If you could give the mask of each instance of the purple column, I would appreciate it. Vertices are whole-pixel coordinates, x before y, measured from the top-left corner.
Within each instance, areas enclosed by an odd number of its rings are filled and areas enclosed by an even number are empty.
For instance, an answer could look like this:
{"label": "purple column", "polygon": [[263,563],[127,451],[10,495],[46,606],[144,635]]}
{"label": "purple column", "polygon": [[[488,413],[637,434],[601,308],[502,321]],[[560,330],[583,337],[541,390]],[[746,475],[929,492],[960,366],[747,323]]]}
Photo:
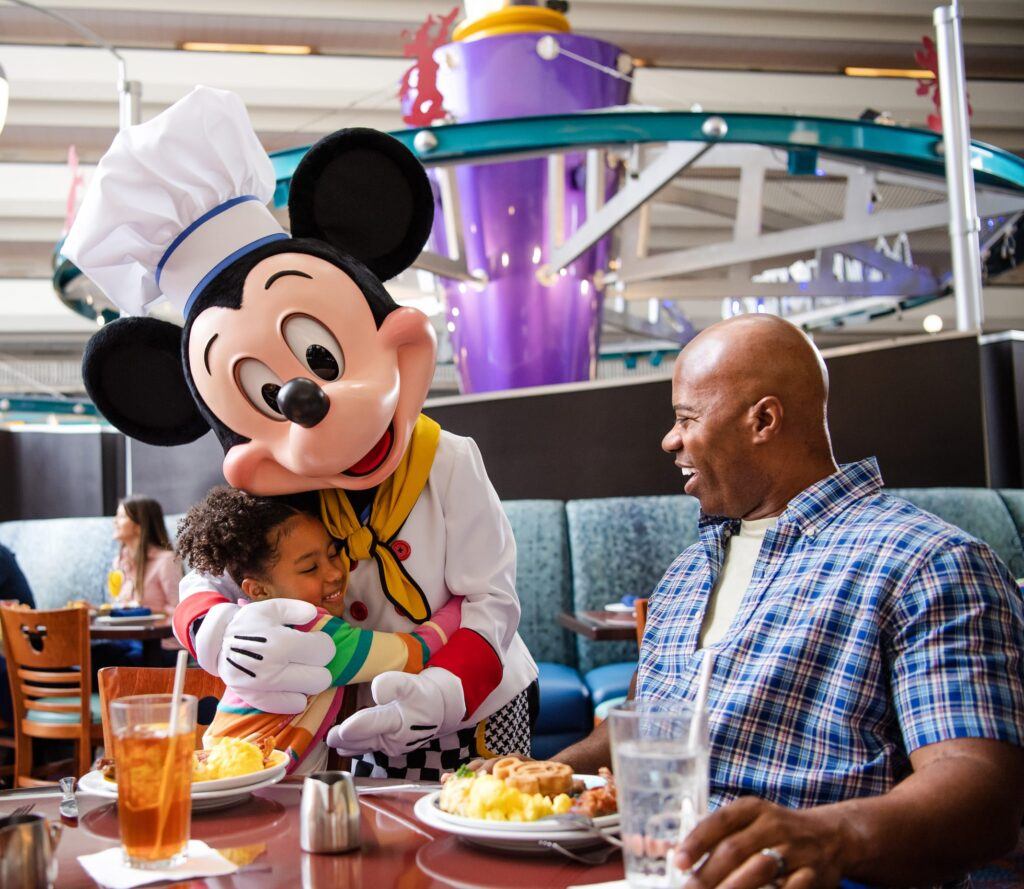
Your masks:
{"label": "purple column", "polygon": [[[458,167],[456,173],[468,269],[484,271],[490,282],[483,288],[445,281],[450,335],[464,393],[586,380],[592,377],[598,352],[602,298],[593,285],[593,273],[607,264],[607,238],[574,261],[551,287],[538,282],[535,271],[549,259],[548,167],[545,159]],[[548,61],[537,54],[537,44],[543,32],[509,34],[449,44],[435,51],[440,67],[438,82],[447,108],[458,122],[568,113],[626,103],[630,83],[561,54]],[[565,154],[564,238],[568,238],[586,219],[585,154]],[[615,70],[621,50],[610,44],[575,34],[552,34],[561,48]],[[431,248],[446,255],[443,227],[438,219]],[[616,188],[612,172],[608,172],[608,195]]]}

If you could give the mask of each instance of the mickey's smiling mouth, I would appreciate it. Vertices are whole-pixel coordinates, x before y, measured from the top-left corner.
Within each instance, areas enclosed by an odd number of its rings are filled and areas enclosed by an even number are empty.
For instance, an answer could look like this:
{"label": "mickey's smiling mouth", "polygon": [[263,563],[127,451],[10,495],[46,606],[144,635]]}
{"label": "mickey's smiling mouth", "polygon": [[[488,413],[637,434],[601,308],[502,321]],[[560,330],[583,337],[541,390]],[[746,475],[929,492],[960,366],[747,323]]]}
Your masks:
{"label": "mickey's smiling mouth", "polygon": [[354,477],[363,477],[371,474],[381,466],[390,454],[394,441],[394,429],[392,421],[388,426],[383,435],[370,451],[348,469],[344,470],[342,474]]}

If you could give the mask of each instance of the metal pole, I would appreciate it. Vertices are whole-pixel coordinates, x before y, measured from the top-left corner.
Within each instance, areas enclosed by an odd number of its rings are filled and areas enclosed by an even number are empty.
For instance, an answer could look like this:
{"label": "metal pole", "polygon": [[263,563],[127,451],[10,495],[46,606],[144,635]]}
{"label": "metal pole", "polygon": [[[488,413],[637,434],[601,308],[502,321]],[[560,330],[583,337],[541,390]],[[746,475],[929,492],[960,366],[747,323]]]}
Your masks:
{"label": "metal pole", "polygon": [[120,130],[141,122],[141,86],[139,82],[127,80],[125,61],[123,57],[115,47],[95,32],[66,15],[39,5],[28,0],[7,0],[12,4],[31,9],[39,13],[53,18],[69,27],[98,47],[105,49],[117,59],[118,69],[119,125]]}
{"label": "metal pole", "polygon": [[954,0],[950,6],[937,7],[933,14],[936,36],[945,164],[950,211],[949,228],[957,330],[981,332],[983,320],[981,269],[979,242],[980,227],[970,152],[970,133],[967,106],[965,74],[959,7]]}
{"label": "metal pole", "polygon": [[119,57],[118,62],[119,130],[124,130],[141,122],[141,84],[137,81],[131,81],[127,79],[126,68],[123,58]]}

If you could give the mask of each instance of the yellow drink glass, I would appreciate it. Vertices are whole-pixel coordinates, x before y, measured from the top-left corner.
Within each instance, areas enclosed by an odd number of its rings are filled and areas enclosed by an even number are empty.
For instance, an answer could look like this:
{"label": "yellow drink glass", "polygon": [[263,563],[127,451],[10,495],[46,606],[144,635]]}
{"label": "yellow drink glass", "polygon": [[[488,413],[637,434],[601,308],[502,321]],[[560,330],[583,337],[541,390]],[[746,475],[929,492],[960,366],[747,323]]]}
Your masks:
{"label": "yellow drink glass", "polygon": [[107,589],[111,597],[116,600],[119,596],[124,582],[124,575],[122,570],[114,569],[108,572],[107,581]]}

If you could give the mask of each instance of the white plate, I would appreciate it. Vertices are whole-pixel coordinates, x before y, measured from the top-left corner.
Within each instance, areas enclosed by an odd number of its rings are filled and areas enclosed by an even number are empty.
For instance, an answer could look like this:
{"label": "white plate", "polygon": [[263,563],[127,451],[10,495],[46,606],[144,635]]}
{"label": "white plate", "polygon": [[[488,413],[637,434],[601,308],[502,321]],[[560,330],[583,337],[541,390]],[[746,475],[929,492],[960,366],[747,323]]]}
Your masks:
{"label": "white plate", "polygon": [[[237,788],[193,794],[191,800],[193,813],[225,808],[249,799],[253,791],[278,783],[282,776],[278,776],[243,788]],[[117,786],[104,780],[100,772],[92,771],[83,776],[78,783],[79,792],[117,801]]]}
{"label": "white plate", "polygon": [[[245,800],[250,796],[252,791],[276,784],[284,777],[284,767],[276,767],[253,774],[264,777],[254,783],[226,788],[197,790],[198,787],[204,787],[215,782],[201,782],[193,785],[192,800],[192,811],[204,811],[226,807]],[[81,792],[113,800],[117,800],[117,787],[115,783],[105,780],[100,771],[91,771],[81,778],[77,786]],[[242,778],[252,778],[254,775],[247,775]]]}
{"label": "white plate", "polygon": [[166,615],[162,614],[150,614],[148,615],[115,616],[103,615],[99,615],[94,618],[94,623],[101,624],[112,624],[116,625],[125,624],[139,624],[153,622],[163,619]]}
{"label": "white plate", "polygon": [[611,612],[628,613],[632,614],[634,611],[634,606],[626,605],[621,602],[614,602],[605,605],[603,610]]}
{"label": "white plate", "polygon": [[210,792],[219,790],[247,788],[251,785],[260,783],[269,778],[279,778],[284,775],[288,762],[287,754],[279,750],[273,750],[270,756],[270,765],[260,771],[232,777],[198,782],[193,782],[193,794]]}
{"label": "white plate", "polygon": [[[544,819],[534,822],[495,822],[452,815],[441,810],[438,805],[440,792],[435,792],[419,798],[414,807],[414,814],[427,825],[446,831],[476,844],[509,851],[544,852],[544,848],[537,845],[540,840],[554,841],[565,846],[590,846],[601,841],[590,834],[569,828],[557,828],[545,823]],[[619,820],[618,813],[595,819],[595,824],[611,833],[617,832]],[[602,785],[604,780],[596,776],[578,775],[589,788]]]}

